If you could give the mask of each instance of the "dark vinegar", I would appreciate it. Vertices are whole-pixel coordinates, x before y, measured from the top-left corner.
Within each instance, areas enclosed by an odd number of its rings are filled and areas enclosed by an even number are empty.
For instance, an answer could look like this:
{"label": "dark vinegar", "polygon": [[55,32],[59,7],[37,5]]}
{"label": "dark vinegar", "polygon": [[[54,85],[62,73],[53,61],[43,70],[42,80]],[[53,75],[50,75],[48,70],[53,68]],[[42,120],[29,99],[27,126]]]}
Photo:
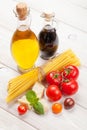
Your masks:
{"label": "dark vinegar", "polygon": [[54,56],[55,52],[57,51],[58,45],[58,37],[56,33],[56,29],[54,28],[51,29],[50,26],[46,26],[39,34],[39,42],[41,53],[41,57],[44,59],[48,59]]}

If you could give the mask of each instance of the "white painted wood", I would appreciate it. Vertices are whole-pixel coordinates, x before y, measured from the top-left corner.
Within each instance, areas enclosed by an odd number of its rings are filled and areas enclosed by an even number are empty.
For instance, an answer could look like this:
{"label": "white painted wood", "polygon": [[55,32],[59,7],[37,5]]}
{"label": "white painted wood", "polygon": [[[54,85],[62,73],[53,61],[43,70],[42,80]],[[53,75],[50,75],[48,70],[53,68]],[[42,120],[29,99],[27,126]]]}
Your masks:
{"label": "white painted wood", "polygon": [[87,9],[87,0],[67,0],[73,4],[77,5],[75,6],[80,6],[82,8]]}
{"label": "white painted wood", "polygon": [[[51,107],[48,112],[48,113],[43,116],[38,115],[34,112],[30,111],[26,114],[23,116],[19,116],[17,110],[18,103],[14,102],[10,104],[6,104],[5,100],[7,93],[7,88],[8,82],[11,78],[15,77],[20,74],[18,72],[17,74],[17,69],[16,64],[11,55],[10,48],[11,36],[12,38],[13,33],[16,28],[16,19],[14,15],[12,10],[15,6],[18,1],[20,1],[20,0],[2,0],[0,6],[0,130],[11,130],[18,129],[23,130],[21,129],[30,130],[49,130],[47,129],[54,130],[59,130],[57,129],[66,130],[70,130],[68,129],[75,130],[83,130],[87,129],[87,97],[87,93],[86,95],[87,89],[86,83],[87,77],[87,44],[87,11],[86,9],[87,5],[87,1],[85,0],[56,0],[52,1],[46,0],[47,1],[36,0],[38,1],[32,0],[21,0],[24,1],[25,1],[30,5],[31,9],[32,20],[31,29],[35,32],[37,36],[43,25],[43,22],[40,16],[41,12],[43,12],[43,10],[50,10],[55,12],[56,13],[56,17],[58,21],[58,26],[57,31],[59,38],[59,44],[58,53],[60,53],[65,50],[69,48],[73,48],[72,49],[80,59],[81,61],[80,74],[78,81],[79,85],[79,90],[77,94],[72,96],[75,100],[76,104],[73,110],[67,111],[63,108],[63,109],[62,113],[58,115],[54,115],[51,111]],[[39,57],[37,60],[36,65],[40,65],[45,62]],[[59,101],[63,103],[63,99]],[[14,124],[15,121],[15,126]]]}
{"label": "white painted wood", "polygon": [[28,130],[30,129],[31,130],[37,130],[37,129],[29,125],[25,122],[19,119],[13,115],[4,110],[0,108],[0,130],[18,130],[20,129],[23,130],[21,129]]}
{"label": "white painted wood", "polygon": [[[23,0],[21,1],[26,1],[29,5],[32,8],[40,12],[46,11],[51,10],[49,11],[54,11],[58,20],[60,20],[60,21],[75,27],[84,31],[87,32],[87,10],[78,6],[77,6],[73,4],[72,3],[72,2],[65,0],[56,0],[48,2],[50,1],[48,0],[45,1],[37,0],[37,2],[34,0]],[[9,2],[2,0],[2,4],[0,5],[0,11],[1,9],[0,14],[1,18],[0,23],[1,23],[5,26],[6,26],[11,29],[14,29],[15,27],[13,23],[15,22],[15,17],[14,19],[13,12],[14,11],[12,11],[15,6],[15,4],[19,1],[21,0],[9,0]],[[6,25],[2,22],[5,21]],[[83,2],[84,4],[87,2]],[[1,8],[3,6],[4,8]],[[5,11],[6,10],[5,12],[4,9],[5,7]],[[79,3],[81,3],[80,1]],[[9,15],[9,19],[8,17]],[[36,15],[35,17],[37,17]],[[12,20],[13,18],[14,20]],[[59,4],[56,4],[57,3]]]}

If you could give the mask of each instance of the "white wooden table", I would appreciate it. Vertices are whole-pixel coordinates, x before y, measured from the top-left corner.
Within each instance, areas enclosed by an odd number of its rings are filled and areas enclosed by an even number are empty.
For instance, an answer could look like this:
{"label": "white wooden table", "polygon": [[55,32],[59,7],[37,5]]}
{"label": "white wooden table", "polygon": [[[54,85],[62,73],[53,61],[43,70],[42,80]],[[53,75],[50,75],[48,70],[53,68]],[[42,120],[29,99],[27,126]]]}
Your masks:
{"label": "white wooden table", "polygon": [[[74,96],[76,103],[75,108],[71,111],[67,111],[63,109],[62,113],[58,115],[54,115],[51,111],[51,109],[46,115],[42,116],[38,115],[33,112],[29,112],[28,114],[21,116],[19,116],[16,109],[17,109],[17,104],[13,103],[14,104],[8,105],[6,104],[5,100],[7,93],[7,86],[8,82],[11,78],[15,77],[20,74],[17,71],[16,64],[11,56],[10,49],[10,41],[17,24],[16,19],[12,11],[16,4],[16,3],[21,0],[1,0],[0,7],[0,130],[59,130],[86,130],[87,128],[87,0],[43,0],[45,1],[39,0],[25,0],[29,5],[31,9],[32,20],[31,29],[38,35],[39,32],[43,25],[42,18],[41,20],[40,14],[44,11],[49,10],[55,12],[57,21],[58,21],[58,26],[57,30],[59,37],[59,47],[58,51],[59,53],[69,48],[71,48],[76,54],[80,59],[82,64],[80,68],[80,75],[78,80],[79,84],[79,89],[78,93]],[[39,57],[35,65],[39,65],[43,63],[43,61]]]}

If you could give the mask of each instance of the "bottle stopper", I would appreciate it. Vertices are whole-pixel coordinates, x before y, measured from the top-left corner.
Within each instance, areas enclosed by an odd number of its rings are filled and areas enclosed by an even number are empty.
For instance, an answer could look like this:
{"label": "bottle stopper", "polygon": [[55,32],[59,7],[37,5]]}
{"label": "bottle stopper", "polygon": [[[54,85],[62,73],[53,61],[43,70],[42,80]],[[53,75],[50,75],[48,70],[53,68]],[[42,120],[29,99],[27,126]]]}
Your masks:
{"label": "bottle stopper", "polygon": [[17,17],[21,20],[27,19],[26,18],[29,13],[29,8],[28,8],[26,3],[21,2],[17,4],[16,7],[16,13],[15,13]]}
{"label": "bottle stopper", "polygon": [[54,16],[55,18],[55,13],[47,13],[43,12],[41,15],[42,18],[45,18],[46,21],[50,21]]}

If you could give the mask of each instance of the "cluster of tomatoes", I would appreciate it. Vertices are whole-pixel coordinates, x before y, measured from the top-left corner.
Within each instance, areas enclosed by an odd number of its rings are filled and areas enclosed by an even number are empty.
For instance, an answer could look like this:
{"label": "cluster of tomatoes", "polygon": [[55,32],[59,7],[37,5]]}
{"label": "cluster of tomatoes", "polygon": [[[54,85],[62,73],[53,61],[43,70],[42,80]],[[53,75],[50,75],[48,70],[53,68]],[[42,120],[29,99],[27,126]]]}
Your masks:
{"label": "cluster of tomatoes", "polygon": [[[79,70],[76,66],[72,65],[67,65],[69,66],[65,66],[60,72],[58,71],[53,71],[49,72],[46,76],[46,80],[48,84],[48,86],[46,90],[46,95],[50,101],[57,101],[64,95],[70,96],[74,94],[78,91],[79,86],[78,85],[77,79],[79,75]],[[73,107],[75,103],[73,99],[71,98],[67,98],[64,103],[65,108],[68,109],[72,107],[72,105]],[[61,104],[57,103],[55,103],[54,105],[53,103],[52,109],[54,113],[57,113],[59,109],[60,112],[62,109],[62,108]]]}
{"label": "cluster of tomatoes", "polygon": [[[52,112],[56,114],[60,113],[62,110],[62,104],[58,102],[55,101],[57,101],[61,99],[63,95],[70,96],[74,94],[78,91],[79,86],[78,85],[77,79],[79,75],[79,70],[76,66],[72,65],[67,65],[69,66],[65,66],[60,72],[58,71],[53,71],[49,72],[46,76],[46,80],[48,84],[48,86],[46,90],[46,95],[50,101],[54,102],[52,105]],[[67,109],[71,109],[75,104],[74,98],[73,100],[71,97],[67,97],[66,99],[65,97],[64,104],[64,108]],[[23,104],[22,104],[18,106],[18,111],[20,115],[25,114],[28,109],[27,105]]]}

